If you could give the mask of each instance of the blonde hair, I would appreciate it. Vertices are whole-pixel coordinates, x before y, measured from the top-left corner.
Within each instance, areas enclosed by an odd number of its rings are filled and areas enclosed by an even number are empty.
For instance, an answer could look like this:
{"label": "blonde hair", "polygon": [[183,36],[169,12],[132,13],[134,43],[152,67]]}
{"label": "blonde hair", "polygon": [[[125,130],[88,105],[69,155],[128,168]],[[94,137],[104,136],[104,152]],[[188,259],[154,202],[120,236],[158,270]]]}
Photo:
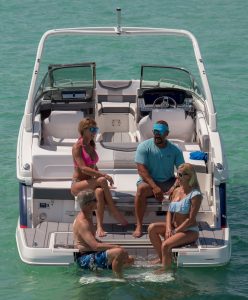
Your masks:
{"label": "blonde hair", "polygon": [[[96,121],[93,119],[89,118],[86,118],[82,119],[79,123],[78,127],[78,131],[81,136],[82,137],[83,137],[84,131],[89,128],[92,127],[96,127],[97,125]],[[94,140],[92,140],[90,141],[91,147],[92,145],[95,149],[95,144]]]}
{"label": "blonde hair", "polygon": [[199,189],[199,183],[197,177],[196,172],[192,164],[188,163],[184,163],[182,164],[178,167],[178,171],[179,169],[183,171],[190,176],[189,185],[192,187]]}

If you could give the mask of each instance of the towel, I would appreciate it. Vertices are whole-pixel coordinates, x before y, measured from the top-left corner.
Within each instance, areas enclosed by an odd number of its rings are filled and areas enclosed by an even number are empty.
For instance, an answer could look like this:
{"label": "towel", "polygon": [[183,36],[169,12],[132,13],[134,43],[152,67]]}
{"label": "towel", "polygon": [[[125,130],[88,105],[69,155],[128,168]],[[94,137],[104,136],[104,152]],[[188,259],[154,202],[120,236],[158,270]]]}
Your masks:
{"label": "towel", "polygon": [[206,152],[198,151],[192,151],[194,152],[190,152],[190,159],[195,160],[204,160],[205,162],[206,163],[208,159],[208,154]]}

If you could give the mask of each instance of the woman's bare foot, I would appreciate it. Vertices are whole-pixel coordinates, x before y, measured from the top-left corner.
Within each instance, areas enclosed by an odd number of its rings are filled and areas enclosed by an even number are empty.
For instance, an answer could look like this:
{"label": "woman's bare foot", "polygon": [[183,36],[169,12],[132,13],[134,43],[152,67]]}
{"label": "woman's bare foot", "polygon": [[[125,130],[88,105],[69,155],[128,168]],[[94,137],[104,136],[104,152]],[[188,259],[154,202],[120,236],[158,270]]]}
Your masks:
{"label": "woman's bare foot", "polygon": [[173,276],[173,269],[170,267],[163,267],[158,269],[153,273],[157,275],[168,274],[172,274]]}
{"label": "woman's bare foot", "polygon": [[99,237],[103,237],[107,235],[107,233],[102,229],[104,228],[98,228],[96,232],[96,235]]}
{"label": "woman's bare foot", "polygon": [[157,269],[154,273],[154,274],[159,275],[161,275],[165,273],[166,272],[164,268],[161,268]]}
{"label": "woman's bare foot", "polygon": [[133,237],[138,238],[140,238],[143,234],[141,229],[137,227],[136,227],[135,231],[133,233]]}
{"label": "woman's bare foot", "polygon": [[153,265],[160,264],[161,264],[161,260],[158,258],[150,261],[148,262]]}

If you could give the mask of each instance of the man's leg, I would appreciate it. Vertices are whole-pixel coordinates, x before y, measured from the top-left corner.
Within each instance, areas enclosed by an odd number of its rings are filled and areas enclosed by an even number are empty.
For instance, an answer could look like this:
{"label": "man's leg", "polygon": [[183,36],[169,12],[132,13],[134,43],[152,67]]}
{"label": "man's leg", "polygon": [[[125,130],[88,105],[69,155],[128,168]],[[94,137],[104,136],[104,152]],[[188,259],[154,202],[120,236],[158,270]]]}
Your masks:
{"label": "man's leg", "polygon": [[115,274],[118,278],[122,278],[122,269],[124,264],[128,259],[128,253],[124,248],[118,247],[119,248],[115,248],[107,250],[108,263],[111,264],[112,264],[112,269]]}
{"label": "man's leg", "polygon": [[135,198],[135,208],[136,224],[136,228],[134,232],[133,231],[133,236],[136,238],[138,238],[142,236],[142,230],[143,220],[146,208],[147,201],[147,197],[149,197],[153,195],[153,193],[151,188],[147,183],[141,182],[137,187],[137,192]]}

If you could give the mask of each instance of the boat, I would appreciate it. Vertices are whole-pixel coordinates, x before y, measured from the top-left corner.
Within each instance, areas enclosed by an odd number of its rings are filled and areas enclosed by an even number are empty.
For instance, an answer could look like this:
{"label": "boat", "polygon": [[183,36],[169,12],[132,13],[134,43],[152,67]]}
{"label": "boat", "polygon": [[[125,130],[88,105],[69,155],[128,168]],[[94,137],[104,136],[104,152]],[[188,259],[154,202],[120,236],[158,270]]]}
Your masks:
{"label": "boat", "polygon": [[[204,64],[198,43],[194,35],[187,30],[177,29],[138,27],[121,27],[121,10],[117,9],[117,27],[92,27],[55,29],[45,32],[40,41],[38,47],[30,87],[18,136],[16,166],[19,185],[19,203],[20,211],[16,231],[17,248],[22,262],[33,265],[70,265],[74,263],[75,249],[73,240],[72,225],[78,211],[70,189],[73,167],[71,149],[78,137],[77,127],[80,120],[86,117],[95,118],[100,130],[96,137],[96,149],[100,156],[99,169],[113,176],[116,188],[111,191],[115,203],[129,221],[129,225],[125,227],[119,225],[107,209],[104,218],[104,227],[108,234],[101,240],[121,245],[139,260],[145,262],[156,255],[147,235],[147,226],[154,221],[164,221],[168,207],[168,201],[159,202],[154,198],[149,198],[143,226],[144,235],[140,238],[133,238],[132,233],[135,228],[134,199],[138,175],[134,159],[136,149],[139,143],[152,137],[152,124],[159,119],[167,120],[170,128],[169,140],[176,144],[183,152],[185,161],[194,165],[203,196],[202,205],[197,217],[200,230],[199,240],[194,244],[173,249],[173,257],[177,267],[207,267],[224,265],[230,260],[231,252],[230,232],[226,213],[228,168],[221,138],[217,125],[217,115]],[[189,42],[193,55],[194,71],[188,70],[183,65],[155,64],[148,61],[140,66],[135,78],[116,79],[112,78],[99,79],[97,75],[101,66],[94,61],[65,62],[59,63],[56,54],[58,47],[55,41],[55,60],[45,60],[45,68],[41,67],[44,50],[49,40],[67,37],[83,39],[86,46],[92,38],[107,39],[107,45],[110,37],[114,37],[117,44],[122,39],[140,42],[142,38],[157,37],[163,48],[168,38],[174,37]],[[205,157],[198,160],[191,158],[195,151],[203,153]],[[171,47],[171,51],[181,51],[184,57],[184,41],[178,49]],[[112,64],[101,57],[105,65]],[[120,61],[124,70],[127,64]],[[63,43],[63,50],[69,43]]]}

